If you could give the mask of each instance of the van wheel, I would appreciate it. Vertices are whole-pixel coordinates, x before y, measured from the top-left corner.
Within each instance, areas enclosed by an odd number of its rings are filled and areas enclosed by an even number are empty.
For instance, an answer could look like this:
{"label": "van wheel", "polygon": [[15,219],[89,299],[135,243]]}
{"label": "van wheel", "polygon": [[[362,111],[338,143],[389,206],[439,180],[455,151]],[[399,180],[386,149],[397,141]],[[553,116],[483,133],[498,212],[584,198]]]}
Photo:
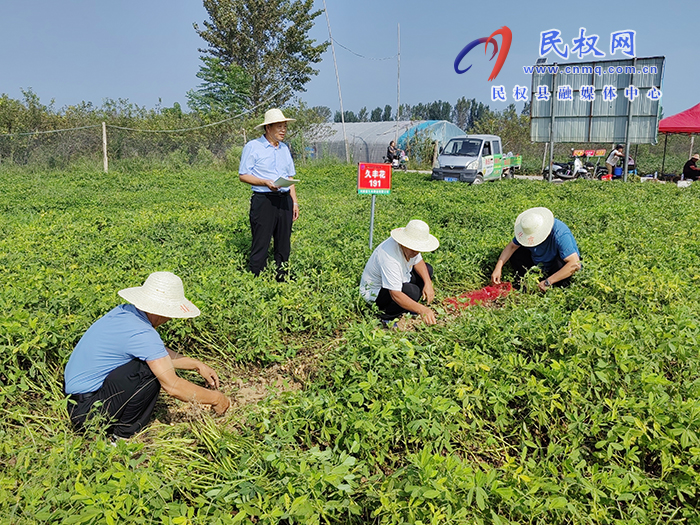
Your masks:
{"label": "van wheel", "polygon": [[483,176],[481,174],[477,174],[477,175],[474,180],[473,179],[472,185],[480,184],[484,182]]}

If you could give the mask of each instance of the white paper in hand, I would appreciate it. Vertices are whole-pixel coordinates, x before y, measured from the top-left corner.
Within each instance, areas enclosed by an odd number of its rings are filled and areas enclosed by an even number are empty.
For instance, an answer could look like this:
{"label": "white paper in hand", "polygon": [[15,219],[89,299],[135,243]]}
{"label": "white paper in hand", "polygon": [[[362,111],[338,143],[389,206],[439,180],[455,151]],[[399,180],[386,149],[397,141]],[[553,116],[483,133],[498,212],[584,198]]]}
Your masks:
{"label": "white paper in hand", "polygon": [[275,180],[274,185],[280,188],[287,188],[291,186],[300,181],[296,179],[288,179],[283,177],[279,177],[279,178]]}

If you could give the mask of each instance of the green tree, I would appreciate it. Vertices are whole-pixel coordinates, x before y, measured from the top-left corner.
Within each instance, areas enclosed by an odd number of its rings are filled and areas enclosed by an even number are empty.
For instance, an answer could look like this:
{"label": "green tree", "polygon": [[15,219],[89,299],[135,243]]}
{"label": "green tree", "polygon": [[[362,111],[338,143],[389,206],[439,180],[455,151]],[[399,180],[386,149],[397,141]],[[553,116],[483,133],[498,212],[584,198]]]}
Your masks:
{"label": "green tree", "polygon": [[471,102],[464,97],[460,97],[457,101],[453,109],[452,121],[456,125],[461,129],[466,131],[468,129],[469,111],[470,106]]}
{"label": "green tree", "polygon": [[382,116],[382,121],[390,121],[392,120],[391,116],[392,112],[392,107],[389,105],[385,105],[384,110]]}
{"label": "green tree", "polygon": [[359,111],[357,115],[357,118],[359,122],[366,122],[369,120],[368,115],[368,111],[366,107],[362,107]]}
{"label": "green tree", "polygon": [[318,116],[320,122],[331,122],[332,113],[330,108],[326,106],[315,106],[310,109]]}
{"label": "green tree", "polygon": [[353,111],[347,110],[343,112],[343,117],[342,119],[340,111],[336,111],[334,117],[334,122],[341,122],[344,120],[345,123],[359,122],[358,118]]}
{"label": "green tree", "polygon": [[482,103],[475,100],[477,99],[471,99],[471,103],[469,107],[468,129],[465,131],[469,131],[476,126],[483,119],[488,118],[491,113],[489,106]]}
{"label": "green tree", "polygon": [[439,100],[431,103],[428,107],[428,116],[427,120],[449,120],[451,116],[452,112],[452,105],[448,102]]}
{"label": "green tree", "polygon": [[31,88],[25,89],[20,89],[24,99],[24,105],[26,109],[23,113],[23,124],[27,130],[36,131],[41,130],[45,117],[49,113],[53,113],[53,100],[48,107],[40,102],[40,98]]}
{"label": "green tree", "polygon": [[410,120],[412,112],[412,109],[410,104],[401,104],[398,110],[398,114],[399,116],[398,120]]}
{"label": "green tree", "polygon": [[382,108],[378,107],[371,111],[370,121],[373,122],[378,122],[382,120]]}
{"label": "green tree", "polygon": [[203,82],[196,90],[187,91],[188,106],[199,113],[208,114],[234,113],[245,107],[249,91],[250,79],[240,67],[234,64],[225,65],[219,58],[207,56],[200,57],[203,63],[197,75]]}
{"label": "green tree", "polygon": [[252,107],[267,101],[266,106],[280,106],[292,98],[294,92],[305,91],[304,85],[319,72],[311,66],[321,61],[321,55],[330,43],[326,42],[317,45],[308,35],[315,19],[322,11],[313,11],[313,0],[204,0],[204,6],[210,17],[202,26],[194,24],[195,31],[207,42],[208,48],[199,50],[219,59],[224,66],[236,65],[242,68],[251,80],[248,100]]}
{"label": "green tree", "polygon": [[25,110],[24,106],[18,100],[12,99],[6,94],[3,93],[0,97],[0,128],[2,131],[10,134],[16,131],[23,111]]}
{"label": "green tree", "polygon": [[504,152],[511,151],[528,154],[531,146],[530,141],[529,125],[528,127],[529,116],[518,114],[514,104],[511,104],[500,112],[496,111],[487,110],[480,118],[476,120],[471,131],[475,133],[493,134],[498,135],[502,138],[502,146]]}

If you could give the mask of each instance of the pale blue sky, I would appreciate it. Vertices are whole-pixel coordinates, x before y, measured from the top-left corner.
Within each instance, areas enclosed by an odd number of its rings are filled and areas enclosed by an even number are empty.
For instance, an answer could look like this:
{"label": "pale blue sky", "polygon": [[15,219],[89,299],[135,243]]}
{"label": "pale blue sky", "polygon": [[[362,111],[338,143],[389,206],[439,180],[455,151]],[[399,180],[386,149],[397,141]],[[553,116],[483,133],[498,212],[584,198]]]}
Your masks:
{"label": "pale blue sky", "polygon": [[[511,101],[514,84],[530,86],[530,79],[521,69],[537,60],[540,31],[557,28],[569,46],[581,27],[600,37],[598,47],[609,57],[610,32],[629,29],[636,30],[637,57],[666,55],[663,104],[665,116],[682,111],[700,102],[700,20],[697,1],[670,0],[664,3],[643,0],[635,2],[517,2],[426,1],[326,0],[334,39],[359,54],[375,58],[394,56],[397,51],[397,23],[401,24],[401,103],[414,104],[442,99],[453,103],[460,97],[474,98],[500,109],[504,104],[491,103],[488,77],[495,62],[488,62],[480,46],[469,54],[462,65],[474,64],[469,72],[457,76],[452,65],[458,52],[473,39],[487,36],[504,24],[513,32],[513,45],[503,68],[495,83],[504,85]],[[0,34],[0,92],[20,99],[20,88],[32,87],[45,104],[54,99],[57,108],[86,100],[99,105],[104,98],[124,98],[151,109],[162,99],[162,105],[186,104],[185,92],[198,84],[199,49],[203,44],[191,25],[206,20],[206,11],[198,0],[124,0],[116,2],[101,0],[2,0],[3,30]],[[396,60],[372,60],[360,58],[338,46],[336,52],[345,109],[357,111],[362,107],[396,106],[397,77]],[[325,105],[339,110],[338,95],[330,48],[301,98],[310,105]],[[311,35],[320,41],[328,37],[325,15],[320,17]],[[557,59],[550,53],[549,63]]]}

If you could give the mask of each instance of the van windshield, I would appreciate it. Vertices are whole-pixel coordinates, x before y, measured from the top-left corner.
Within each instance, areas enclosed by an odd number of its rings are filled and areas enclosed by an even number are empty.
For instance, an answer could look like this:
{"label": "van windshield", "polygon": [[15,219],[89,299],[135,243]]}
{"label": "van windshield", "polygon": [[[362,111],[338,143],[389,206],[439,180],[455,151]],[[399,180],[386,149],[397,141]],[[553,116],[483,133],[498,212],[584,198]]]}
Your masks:
{"label": "van windshield", "polygon": [[477,156],[481,148],[482,140],[478,139],[452,139],[446,146],[443,152],[444,155],[467,156]]}

